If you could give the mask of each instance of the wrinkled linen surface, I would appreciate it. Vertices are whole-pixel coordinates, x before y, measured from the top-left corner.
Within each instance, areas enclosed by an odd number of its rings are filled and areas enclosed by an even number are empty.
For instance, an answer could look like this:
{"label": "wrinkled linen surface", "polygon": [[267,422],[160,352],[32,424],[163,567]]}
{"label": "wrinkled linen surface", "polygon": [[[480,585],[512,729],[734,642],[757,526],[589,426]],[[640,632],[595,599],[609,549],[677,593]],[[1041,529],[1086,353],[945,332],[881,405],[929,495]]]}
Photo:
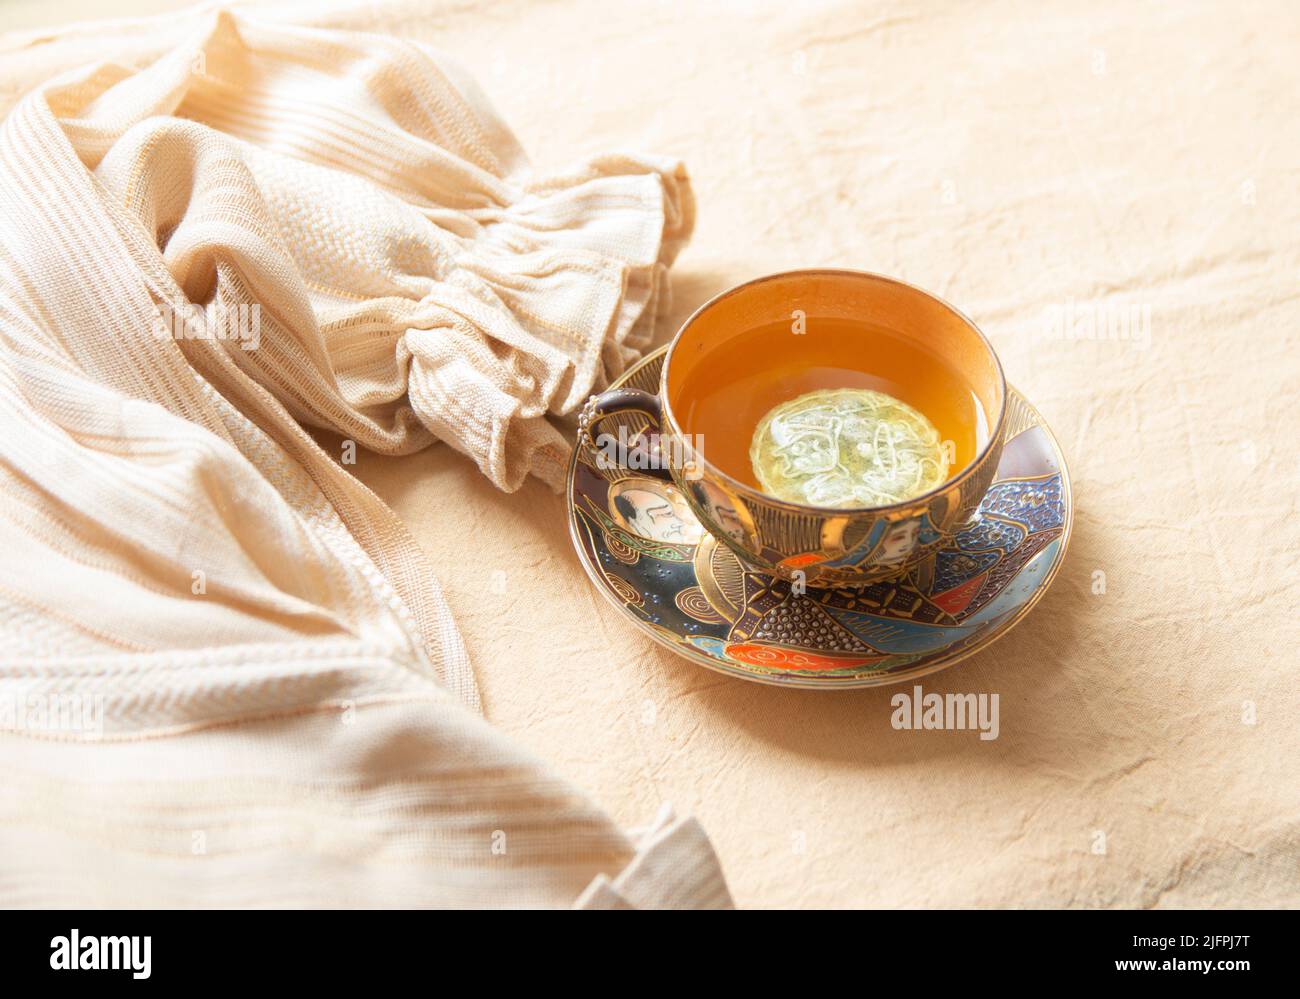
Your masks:
{"label": "wrinkled linen surface", "polygon": [[[601,156],[563,173],[537,174],[469,77],[448,59],[400,38],[297,26],[224,11],[185,17],[179,44],[159,33],[165,53],[142,68],[107,60],[53,79],[21,99],[0,128],[0,861],[0,903],[23,905],[453,905],[716,906],[730,903],[716,858],[698,824],[664,809],[634,843],[593,803],[483,721],[471,665],[431,566],[388,508],[350,474],[355,449],[409,454],[439,438],[470,457],[495,486],[515,489],[528,472],[558,486],[568,445],[542,414],[569,412],[650,342],[664,271],[693,225],[690,189],[680,164],[626,156]],[[327,454],[300,425],[337,431],[348,443]]]}
{"label": "wrinkled linen surface", "polygon": [[[391,459],[361,452],[356,473],[392,506],[442,573],[443,590],[472,658],[487,717],[630,826],[668,799],[703,821],[740,905],[1295,905],[1300,903],[1300,787],[1297,472],[1287,441],[1300,397],[1298,86],[1300,26],[1294,4],[1188,4],[1166,9],[1111,0],[1087,4],[842,2],[693,5],[507,0],[486,6],[432,3],[303,8],[316,22],[388,31],[462,55],[537,163],[561,163],[623,143],[686,160],[701,210],[689,248],[673,267],[673,302],[661,338],[706,298],[747,278],[785,268],[831,265],[882,271],[936,291],[971,315],[991,337],[1014,384],[1045,413],[1070,461],[1077,511],[1071,548],[1050,593],[1017,629],[986,651],[923,682],[925,691],[1000,694],[1000,737],[891,729],[890,689],[836,694],[775,690],[716,676],[672,656],[617,618],[588,584],[567,541],[564,501],[538,480],[503,494],[449,447]],[[138,30],[99,28],[3,52],[5,84],[52,57],[83,63],[106,45],[137,46]],[[1125,338],[1062,336],[1052,319],[1091,304],[1150,307],[1150,325]]]}

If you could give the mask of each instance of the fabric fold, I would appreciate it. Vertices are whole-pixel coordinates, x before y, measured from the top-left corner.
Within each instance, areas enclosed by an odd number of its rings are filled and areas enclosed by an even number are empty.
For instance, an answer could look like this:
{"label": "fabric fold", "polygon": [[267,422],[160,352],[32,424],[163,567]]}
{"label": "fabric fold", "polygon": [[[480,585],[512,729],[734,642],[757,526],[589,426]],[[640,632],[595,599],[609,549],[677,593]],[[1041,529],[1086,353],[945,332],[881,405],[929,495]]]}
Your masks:
{"label": "fabric fold", "polygon": [[640,835],[634,855],[616,877],[598,876],[573,905],[578,909],[726,909],[734,906],[729,891],[716,865],[707,860],[711,851],[706,834],[696,819],[678,817],[670,803],[665,802],[649,828]]}
{"label": "fabric fold", "polygon": [[[195,42],[175,48],[136,74],[112,65],[77,72],[40,95],[81,160],[127,211],[149,226],[185,298],[169,306],[261,304],[261,322],[277,325],[269,351],[239,358],[303,422],[340,433],[381,454],[409,454],[436,436],[472,458],[498,487],[514,490],[532,472],[558,488],[568,443],[544,418],[569,414],[648,347],[670,265],[694,228],[694,205],[687,174],[677,161],[636,155],[608,155],[551,176],[533,175],[517,142],[461,71],[416,45],[344,32],[328,32],[329,61],[305,54],[320,31],[263,24],[222,11]],[[467,339],[475,344],[469,371],[448,355],[464,356]]]}
{"label": "fabric fold", "polygon": [[[198,19],[192,36],[139,70],[108,64],[71,71],[31,91],[0,125],[0,542],[0,897],[13,904],[568,905],[598,875],[618,876],[637,850],[599,809],[482,721],[471,663],[429,562],[391,511],[348,471],[350,447],[400,455],[444,439],[506,490],[533,473],[558,486],[569,446],[550,423],[618,372],[648,342],[669,264],[690,232],[694,211],[685,172],[674,161],[616,155],[543,179],[465,72],[431,51],[399,39],[297,26],[221,11]],[[710,899],[722,877],[705,838],[681,854],[713,875]],[[326,451],[306,427],[340,434],[342,451]]]}

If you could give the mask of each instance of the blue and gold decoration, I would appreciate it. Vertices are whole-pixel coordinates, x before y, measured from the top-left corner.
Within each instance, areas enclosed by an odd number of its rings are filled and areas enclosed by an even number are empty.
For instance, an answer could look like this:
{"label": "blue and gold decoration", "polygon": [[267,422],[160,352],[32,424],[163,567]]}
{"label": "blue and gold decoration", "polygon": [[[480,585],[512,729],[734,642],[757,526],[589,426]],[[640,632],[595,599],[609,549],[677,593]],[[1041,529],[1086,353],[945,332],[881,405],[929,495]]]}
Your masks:
{"label": "blue and gold decoration", "polygon": [[[899,578],[853,587],[819,588],[754,571],[702,527],[675,486],[657,478],[598,466],[580,438],[571,461],[568,483],[571,534],[584,567],[599,589],[624,615],[658,641],[697,663],[734,676],[777,685],[834,689],[880,685],[909,680],[942,669],[988,646],[1018,622],[1043,595],[1063,560],[1073,515],[1068,474],[1058,445],[1038,413],[1011,388],[1008,403],[1020,417],[1007,423],[1004,450],[993,481],[973,518]],[[657,385],[664,352],[658,351],[625,374],[616,385]]]}

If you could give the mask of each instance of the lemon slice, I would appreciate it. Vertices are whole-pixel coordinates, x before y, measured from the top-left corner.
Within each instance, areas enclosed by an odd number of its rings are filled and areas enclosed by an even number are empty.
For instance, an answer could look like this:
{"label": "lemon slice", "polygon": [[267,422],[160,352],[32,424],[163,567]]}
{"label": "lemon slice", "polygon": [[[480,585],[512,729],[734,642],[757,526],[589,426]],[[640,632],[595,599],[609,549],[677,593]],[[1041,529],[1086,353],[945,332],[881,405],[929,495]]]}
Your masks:
{"label": "lemon slice", "polygon": [[765,492],[788,502],[835,508],[888,505],[915,497],[939,485],[947,478],[950,449],[944,447],[937,430],[922,413],[888,394],[864,389],[834,389],[810,392],[774,407],[757,425],[749,450],[755,476]]}

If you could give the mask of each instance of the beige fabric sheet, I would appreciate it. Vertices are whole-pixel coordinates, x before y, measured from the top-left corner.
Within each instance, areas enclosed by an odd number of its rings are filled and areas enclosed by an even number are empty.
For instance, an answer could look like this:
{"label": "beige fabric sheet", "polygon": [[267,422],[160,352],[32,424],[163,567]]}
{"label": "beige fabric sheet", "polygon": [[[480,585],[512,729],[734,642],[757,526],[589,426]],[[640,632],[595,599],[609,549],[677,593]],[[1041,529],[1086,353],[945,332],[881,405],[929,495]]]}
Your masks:
{"label": "beige fabric sheet", "polygon": [[[833,265],[884,271],[936,291],[974,316],[998,348],[1009,376],[1053,424],[1071,464],[1077,509],[1072,549],[1050,595],[998,646],[926,681],[926,690],[1000,694],[1001,737],[989,743],[968,732],[894,732],[888,690],[828,695],[773,690],[715,676],[671,656],[613,616],[582,575],[566,538],[563,501],[535,479],[505,495],[446,446],[398,459],[362,454],[357,474],[394,508],[442,574],[444,592],[473,660],[487,718],[581,787],[625,825],[639,822],[666,799],[703,820],[740,905],[1298,905],[1300,898],[1297,470],[1287,443],[1300,400],[1298,111],[1300,18],[1292,4],[1138,6],[1126,3],[639,5],[511,0],[484,8],[411,3],[347,14],[313,5],[313,16],[432,40],[474,65],[482,84],[537,163],[555,164],[620,143],[679,157],[689,165],[700,210],[694,240],[675,267],[673,307],[660,336],[708,296],[748,277],[792,266]],[[1120,340],[1089,337],[1086,320],[1132,306],[1151,317]],[[1079,324],[1067,338],[1052,323],[1069,309]],[[5,52],[7,69],[34,54]]]}
{"label": "beige fabric sheet", "polygon": [[[163,53],[143,67],[103,60],[55,77],[20,99],[0,127],[0,623],[0,904],[717,906],[729,903],[722,872],[697,823],[662,808],[639,841],[621,832],[601,810],[482,720],[469,660],[430,565],[390,511],[348,472],[356,447],[406,454],[441,439],[472,459],[496,487],[515,487],[529,471],[555,486],[563,479],[565,440],[543,415],[568,413],[639,354],[653,329],[665,272],[694,222],[688,181],[680,164],[621,155],[597,157],[550,176],[533,171],[508,129],[457,64],[399,37],[302,26],[224,10],[185,17],[180,42],[139,28]],[[302,425],[345,433],[349,448],[323,452]]]}

